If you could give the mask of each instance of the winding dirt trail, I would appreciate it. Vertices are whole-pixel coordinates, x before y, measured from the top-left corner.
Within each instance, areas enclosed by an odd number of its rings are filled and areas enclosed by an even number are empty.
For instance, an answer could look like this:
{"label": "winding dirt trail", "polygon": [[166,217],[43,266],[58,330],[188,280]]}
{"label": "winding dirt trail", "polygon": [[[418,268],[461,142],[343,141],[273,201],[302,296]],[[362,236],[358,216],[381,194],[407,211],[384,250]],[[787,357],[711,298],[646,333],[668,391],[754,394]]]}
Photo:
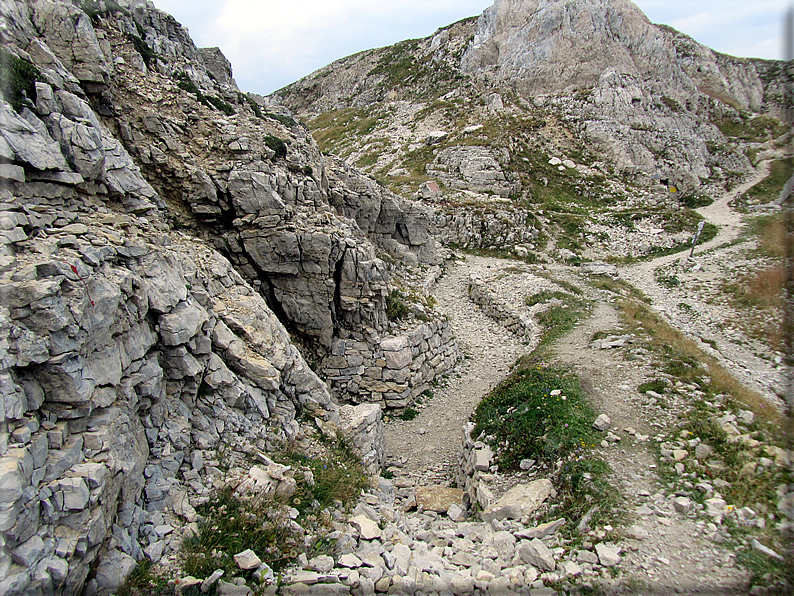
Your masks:
{"label": "winding dirt trail", "polygon": [[702,299],[683,283],[679,288],[660,284],[655,277],[655,271],[678,264],[679,269],[700,270],[692,280],[693,285],[721,284],[724,279],[723,264],[729,263],[734,256],[740,257],[744,247],[733,244],[743,229],[742,215],[731,208],[730,203],[738,193],[743,193],[769,175],[770,162],[762,162],[755,176],[712,204],[697,211],[708,221],[720,227],[716,238],[695,248],[694,260],[688,260],[688,253],[668,255],[619,269],[620,276],[650,298],[652,307],[670,323],[693,339],[701,341],[701,348],[716,358],[744,384],[763,395],[767,401],[779,408],[783,406],[778,394],[782,391],[780,371],[767,360],[759,356],[753,345],[735,341],[723,331],[723,322],[732,315],[721,303]]}
{"label": "winding dirt trail", "polygon": [[467,255],[467,260],[453,264],[433,289],[433,294],[449,318],[464,360],[443,387],[436,388],[434,396],[416,418],[410,421],[395,420],[386,426],[386,448],[392,462],[403,463],[403,474],[434,480],[451,479],[454,475],[463,426],[476,406],[489,391],[505,377],[519,356],[529,351],[522,341],[484,313],[468,296],[469,277],[472,272],[485,272],[499,267],[508,261]]}
{"label": "winding dirt trail", "polygon": [[[735,554],[725,544],[722,529],[676,503],[676,491],[657,473],[655,441],[679,441],[673,415],[653,405],[636,388],[659,375],[650,358],[626,359],[623,351],[593,348],[591,341],[596,332],[621,333],[618,313],[611,303],[612,295],[603,290],[596,290],[571,267],[553,266],[554,274],[581,288],[595,306],[590,316],[552,346],[550,358],[577,371],[597,413],[606,413],[612,420],[611,431],[621,438],[615,443],[603,443],[599,454],[611,465],[615,487],[626,497],[627,528],[619,542],[623,557],[615,577],[604,576],[602,586],[607,594],[746,594],[749,574],[735,563]],[[471,273],[483,276],[514,266],[512,261],[470,256],[452,266],[431,291],[448,316],[465,359],[413,421],[395,420],[386,425],[386,445],[389,463],[401,468],[400,477],[407,477],[411,484],[447,483],[453,478],[462,428],[479,401],[507,375],[512,364],[531,348],[485,314],[467,295]],[[621,276],[651,298],[654,308],[693,337],[718,338],[719,351],[713,350],[736,371],[739,379],[771,396],[772,377],[778,374],[764,362],[755,362],[753,355],[722,338],[708,325],[721,315],[713,306],[697,303],[695,307],[705,312],[700,325],[675,318],[675,305],[683,299],[692,300],[684,288],[673,292],[653,279],[656,270],[686,257],[679,253],[621,269]],[[699,213],[721,228],[716,238],[696,249],[696,256],[719,254],[729,259],[742,227],[741,216],[728,206],[738,192],[744,192],[768,175],[768,164],[763,164],[756,176]]]}

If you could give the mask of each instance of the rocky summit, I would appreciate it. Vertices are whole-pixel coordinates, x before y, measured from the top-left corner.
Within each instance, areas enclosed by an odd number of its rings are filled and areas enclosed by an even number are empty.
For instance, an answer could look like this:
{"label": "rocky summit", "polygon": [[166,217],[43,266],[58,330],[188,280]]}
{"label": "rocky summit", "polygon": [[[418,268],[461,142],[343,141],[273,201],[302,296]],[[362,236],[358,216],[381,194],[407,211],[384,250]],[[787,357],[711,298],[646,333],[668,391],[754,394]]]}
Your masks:
{"label": "rocky summit", "polygon": [[[749,288],[772,284],[780,253],[741,235],[740,212],[763,215],[749,229],[772,229],[785,196],[791,133],[783,122],[791,80],[782,63],[722,56],[667,26],[654,25],[628,0],[498,0],[480,16],[442,28],[433,36],[347,57],[266,98],[237,88],[231,65],[219,48],[197,48],[184,27],[148,0],[3,0],[0,11],[0,594],[254,594],[550,594],[560,590],[622,590],[621,575],[684,562],[682,540],[694,535],[703,551],[683,584],[673,571],[659,573],[658,589],[749,588],[750,578],[725,551],[733,525],[756,533],[736,539],[757,559],[780,562],[780,540],[794,516],[782,470],[793,460],[739,397],[749,395],[761,421],[781,409],[783,357],[775,296],[747,304]],[[576,440],[576,449],[503,459],[516,442],[477,429],[471,412],[500,382],[552,368],[544,348],[556,340],[564,363],[585,375],[599,408],[581,428],[596,435],[615,475],[638,495],[633,526],[598,513],[621,489],[602,491],[598,464],[580,463],[597,443]],[[542,389],[549,413],[570,397],[556,385]],[[703,234],[698,260],[675,260],[696,232]],[[774,483],[773,490],[733,491],[749,477]],[[684,348],[700,355],[671,360],[678,331]],[[681,430],[690,403],[698,403],[698,423]],[[529,411],[525,404],[502,413],[506,421]],[[656,474],[652,459],[668,469],[669,482]],[[594,318],[561,340],[591,310]],[[768,585],[785,585],[764,566]],[[652,436],[661,451],[646,452]]]}

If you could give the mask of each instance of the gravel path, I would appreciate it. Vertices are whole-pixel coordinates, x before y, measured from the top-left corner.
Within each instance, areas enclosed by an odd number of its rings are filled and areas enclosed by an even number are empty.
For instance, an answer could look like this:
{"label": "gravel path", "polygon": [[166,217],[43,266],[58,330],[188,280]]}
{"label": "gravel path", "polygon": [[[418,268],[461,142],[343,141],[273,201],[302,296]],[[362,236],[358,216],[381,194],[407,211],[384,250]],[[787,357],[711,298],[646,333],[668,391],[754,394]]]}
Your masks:
{"label": "gravel path", "polygon": [[[708,206],[697,210],[708,221],[720,226],[719,234],[712,240],[696,248],[694,259],[687,262],[687,253],[669,255],[620,269],[620,276],[649,297],[653,308],[662,315],[674,326],[693,338],[702,342],[701,349],[715,357],[745,385],[759,392],[772,404],[781,409],[783,404],[778,395],[784,392],[780,366],[759,356],[760,347],[744,338],[733,337],[723,332],[723,323],[734,314],[719,303],[705,299],[689,286],[720,285],[725,278],[725,271],[734,263],[743,259],[744,247],[731,245],[739,236],[743,227],[741,215],[731,209],[729,205],[738,192],[743,193],[766,177],[769,171],[769,162],[762,162],[756,176]],[[677,287],[659,284],[655,278],[655,272],[665,267],[675,267],[669,271],[678,273],[686,282]],[[688,269],[693,273],[685,277],[681,272]]]}
{"label": "gravel path", "polygon": [[505,261],[468,255],[465,260],[450,266],[447,272],[431,291],[450,319],[463,359],[454,372],[441,387],[435,389],[435,395],[415,419],[408,421],[395,420],[386,425],[386,446],[391,462],[402,464],[404,474],[423,477],[427,480],[450,480],[454,475],[463,426],[476,406],[489,391],[505,377],[519,356],[530,351],[530,347],[481,311],[468,296],[469,277],[472,272],[486,273],[491,269],[503,265]]}

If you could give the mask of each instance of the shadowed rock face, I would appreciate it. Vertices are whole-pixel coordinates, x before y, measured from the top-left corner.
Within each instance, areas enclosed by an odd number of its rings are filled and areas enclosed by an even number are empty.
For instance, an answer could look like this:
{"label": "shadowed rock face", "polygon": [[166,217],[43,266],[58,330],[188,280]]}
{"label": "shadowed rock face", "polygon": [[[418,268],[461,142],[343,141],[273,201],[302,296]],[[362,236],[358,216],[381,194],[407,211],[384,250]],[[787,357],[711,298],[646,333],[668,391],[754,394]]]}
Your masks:
{"label": "shadowed rock face", "polygon": [[[380,335],[386,328],[385,300],[391,277],[374,244],[407,262],[433,258],[435,247],[425,212],[383,189],[351,167],[324,158],[304,127],[282,110],[276,117],[236,88],[229,63],[217,49],[199,50],[176,20],[142,0],[101,3],[99,13],[88,15],[78,2],[13,0],[0,3],[1,38],[9,59],[39,72],[16,107],[0,97],[0,559],[0,595],[80,593],[87,582],[92,593],[114,593],[138,560],[158,560],[179,548],[181,528],[196,519],[195,506],[207,499],[214,484],[226,482],[221,454],[256,449],[265,452],[316,427],[351,437],[370,473],[380,469],[383,453],[380,405],[347,406],[344,421],[325,381],[310,368],[286,328],[302,336],[309,352],[329,352],[335,344],[337,385],[363,375],[363,363],[381,359]],[[383,403],[386,390],[403,407],[458,359],[452,333],[438,321],[436,326],[423,325],[404,366],[393,370],[406,378],[366,391],[356,388],[359,400]],[[166,524],[176,529],[159,536],[153,528]],[[433,342],[443,335],[446,351]],[[345,346],[339,335],[356,337]]]}

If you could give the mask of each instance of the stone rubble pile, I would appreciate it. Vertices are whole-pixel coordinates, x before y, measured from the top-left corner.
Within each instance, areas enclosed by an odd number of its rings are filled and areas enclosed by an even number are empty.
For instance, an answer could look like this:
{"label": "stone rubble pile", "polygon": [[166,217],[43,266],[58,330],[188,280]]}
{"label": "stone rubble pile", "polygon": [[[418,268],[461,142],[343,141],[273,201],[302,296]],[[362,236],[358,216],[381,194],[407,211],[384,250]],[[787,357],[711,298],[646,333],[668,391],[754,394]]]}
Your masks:
{"label": "stone rubble pile", "polygon": [[[535,527],[504,516],[485,522],[466,519],[460,492],[437,486],[398,489],[399,482],[379,478],[377,488],[364,493],[350,516],[335,520],[331,536],[338,542],[334,553],[309,559],[302,555],[297,565],[283,572],[279,594],[349,594],[360,595],[382,593],[428,594],[432,593],[473,594],[557,594],[551,586],[563,579],[579,578],[583,581],[598,582],[610,575],[609,568],[621,562],[620,548],[616,544],[586,542],[578,548],[571,548],[558,532],[565,523],[564,518]],[[228,584],[237,586],[240,592],[223,591],[219,593],[253,594],[252,588],[230,580]],[[275,593],[273,582],[265,582],[268,593]],[[537,507],[549,495],[538,497]],[[185,578],[180,583],[198,581],[193,578]],[[240,553],[240,560],[249,560],[245,553]],[[412,510],[419,503],[420,510]]]}

